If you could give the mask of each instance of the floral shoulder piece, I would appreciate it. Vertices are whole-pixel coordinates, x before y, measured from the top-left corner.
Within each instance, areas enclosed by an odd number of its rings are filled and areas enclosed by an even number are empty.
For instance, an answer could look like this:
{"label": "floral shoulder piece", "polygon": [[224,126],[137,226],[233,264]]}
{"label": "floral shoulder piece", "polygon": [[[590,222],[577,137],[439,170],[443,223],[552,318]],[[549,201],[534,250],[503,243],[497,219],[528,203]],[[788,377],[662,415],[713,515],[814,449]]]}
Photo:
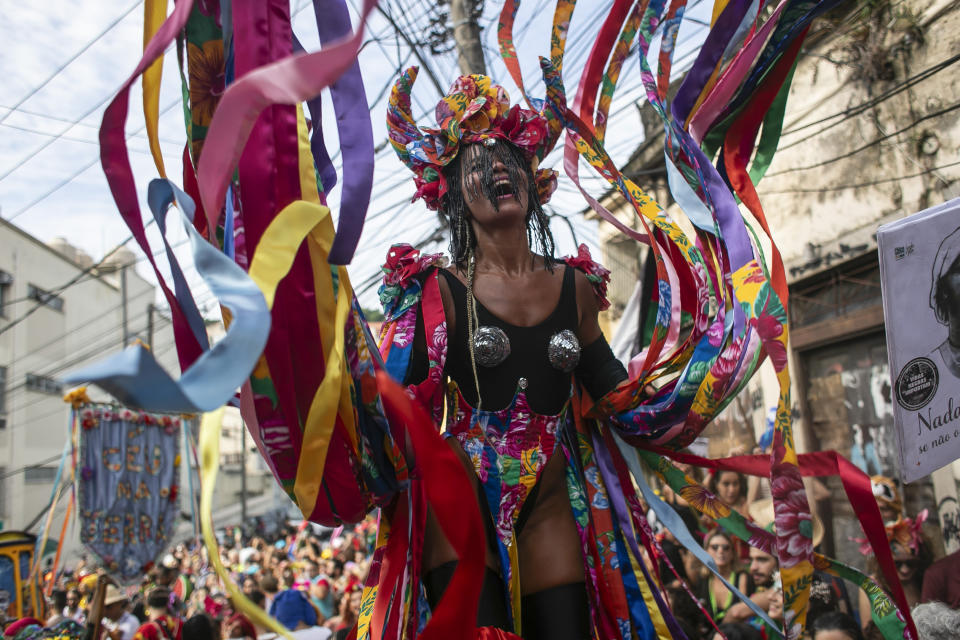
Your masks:
{"label": "floral shoulder piece", "polygon": [[560,258],[563,262],[583,272],[588,280],[592,285],[601,311],[609,308],[610,304],[606,296],[608,284],[610,280],[610,271],[593,260],[588,247],[584,244],[579,244],[577,256],[567,256]]}
{"label": "floral shoulder piece", "polygon": [[408,244],[395,244],[388,250],[386,261],[382,267],[384,273],[383,282],[378,291],[384,314],[388,322],[396,319],[419,301],[422,291],[421,282],[416,276],[433,266],[444,267],[449,263],[443,253],[423,254]]}

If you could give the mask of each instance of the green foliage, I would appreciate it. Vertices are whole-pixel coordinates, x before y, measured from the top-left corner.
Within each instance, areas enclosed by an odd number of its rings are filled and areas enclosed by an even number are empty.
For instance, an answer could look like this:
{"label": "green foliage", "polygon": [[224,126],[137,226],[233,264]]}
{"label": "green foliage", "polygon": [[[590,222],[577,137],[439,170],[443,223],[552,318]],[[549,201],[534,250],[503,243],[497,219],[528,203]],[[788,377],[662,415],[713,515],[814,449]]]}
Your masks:
{"label": "green foliage", "polygon": [[364,317],[370,322],[381,322],[385,320],[385,317],[381,310],[377,309],[364,308],[363,311]]}

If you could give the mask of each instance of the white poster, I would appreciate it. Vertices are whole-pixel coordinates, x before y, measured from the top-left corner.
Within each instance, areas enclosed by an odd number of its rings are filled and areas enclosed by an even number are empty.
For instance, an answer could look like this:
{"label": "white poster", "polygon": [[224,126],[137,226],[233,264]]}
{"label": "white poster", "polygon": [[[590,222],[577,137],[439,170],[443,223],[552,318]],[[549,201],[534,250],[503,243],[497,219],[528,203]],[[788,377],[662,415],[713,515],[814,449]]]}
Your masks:
{"label": "white poster", "polygon": [[960,202],[959,198],[881,227],[877,237],[881,272],[884,314],[901,473],[904,482],[915,481],[960,457]]}

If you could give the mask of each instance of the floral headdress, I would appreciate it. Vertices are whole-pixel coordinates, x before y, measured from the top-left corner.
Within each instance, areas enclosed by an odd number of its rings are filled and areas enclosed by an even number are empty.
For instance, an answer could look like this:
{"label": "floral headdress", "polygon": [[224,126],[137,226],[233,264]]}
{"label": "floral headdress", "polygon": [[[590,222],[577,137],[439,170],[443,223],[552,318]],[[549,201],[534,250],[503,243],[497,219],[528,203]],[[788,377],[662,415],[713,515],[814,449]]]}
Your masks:
{"label": "floral headdress", "polygon": [[455,158],[462,145],[496,139],[510,142],[521,150],[530,163],[541,203],[548,201],[557,185],[557,171],[539,169],[539,164],[556,143],[563,126],[557,115],[563,109],[558,109],[556,92],[549,92],[546,101],[533,101],[538,110],[524,109],[517,105],[510,106],[509,94],[485,75],[459,76],[436,107],[437,128],[417,128],[410,107],[410,94],[419,69],[414,66],[404,72],[393,87],[387,112],[387,121],[390,141],[401,161],[414,172],[417,190],[413,199],[423,198],[429,210],[437,210],[448,188],[441,170]]}

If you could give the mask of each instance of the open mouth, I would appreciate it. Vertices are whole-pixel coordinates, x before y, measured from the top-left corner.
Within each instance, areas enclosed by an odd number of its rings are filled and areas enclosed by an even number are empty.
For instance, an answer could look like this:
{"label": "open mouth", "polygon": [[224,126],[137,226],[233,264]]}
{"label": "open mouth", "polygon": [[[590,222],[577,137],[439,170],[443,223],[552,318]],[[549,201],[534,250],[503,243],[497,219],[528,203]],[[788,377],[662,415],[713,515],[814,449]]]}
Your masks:
{"label": "open mouth", "polygon": [[493,191],[497,199],[500,200],[515,198],[515,195],[509,179],[503,178],[497,180],[494,185]]}

